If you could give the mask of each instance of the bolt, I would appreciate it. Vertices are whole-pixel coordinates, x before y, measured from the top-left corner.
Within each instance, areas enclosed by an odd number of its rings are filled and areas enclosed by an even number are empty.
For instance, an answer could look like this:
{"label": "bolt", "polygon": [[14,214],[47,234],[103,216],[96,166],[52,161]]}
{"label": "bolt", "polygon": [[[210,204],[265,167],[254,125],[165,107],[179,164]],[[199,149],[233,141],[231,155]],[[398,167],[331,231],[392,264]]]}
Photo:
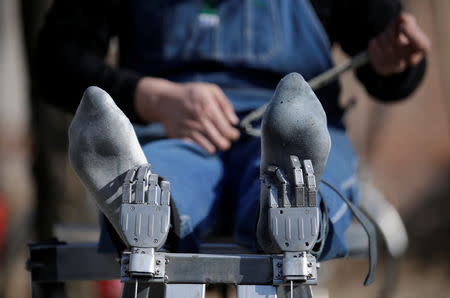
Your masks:
{"label": "bolt", "polygon": [[312,267],[312,262],[309,262],[308,265],[308,267]]}
{"label": "bolt", "polygon": [[277,263],[277,265],[275,265],[279,268],[283,266],[282,265],[281,263]]}
{"label": "bolt", "polygon": [[154,239],[154,243],[158,243],[158,239]]}
{"label": "bolt", "polygon": [[158,270],[160,269],[156,270],[156,275],[159,275],[160,274],[160,270]]}
{"label": "bolt", "polygon": [[281,278],[281,274],[279,272],[276,276],[277,278]]}
{"label": "bolt", "polygon": [[312,279],[313,276],[311,272],[310,274],[307,275],[308,279]]}
{"label": "bolt", "polygon": [[136,208],[132,206],[130,209],[133,210]]}
{"label": "bolt", "polygon": [[156,265],[160,265],[161,263],[161,261],[160,260],[156,260]]}

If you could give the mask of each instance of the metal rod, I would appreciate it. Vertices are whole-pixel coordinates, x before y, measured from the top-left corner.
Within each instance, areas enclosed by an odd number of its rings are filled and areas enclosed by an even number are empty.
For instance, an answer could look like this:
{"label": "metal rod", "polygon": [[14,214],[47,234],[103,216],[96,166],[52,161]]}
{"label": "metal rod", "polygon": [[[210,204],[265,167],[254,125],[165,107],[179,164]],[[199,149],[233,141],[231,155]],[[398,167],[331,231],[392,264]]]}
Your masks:
{"label": "metal rod", "polygon": [[[210,254],[181,254],[163,253],[166,259],[165,272],[168,278],[168,283],[216,283],[269,285],[273,283],[273,259],[281,256],[254,254],[228,254],[224,255]],[[38,244],[30,245],[30,258],[27,269],[31,271],[32,282],[38,283],[59,282],[82,280],[120,279],[120,267],[115,254],[102,254],[98,252],[96,243],[81,243],[71,244],[55,243],[53,244]],[[349,254],[361,256],[367,252],[367,242],[355,241],[360,238],[362,227],[353,224],[346,234],[347,243],[349,243]],[[130,296],[133,292],[134,280],[130,288]]]}
{"label": "metal rod", "polygon": [[290,294],[291,298],[293,298],[293,288],[294,290],[293,286],[293,282],[291,279],[290,284]]}
{"label": "metal rod", "polygon": [[325,72],[319,75],[308,81],[308,83],[314,91],[336,80],[342,74],[347,71],[352,69],[356,69],[368,63],[369,61],[369,55],[365,51],[358,54],[344,63],[340,65],[336,66]]}
{"label": "metal rod", "polygon": [[137,298],[138,290],[138,281],[136,278],[135,285],[135,296],[134,294],[135,298]]}
{"label": "metal rod", "polygon": [[[308,83],[314,91],[338,79],[341,74],[349,70],[356,69],[368,63],[369,61],[369,57],[366,51],[365,51],[358,54],[344,63],[340,65],[336,66],[325,72],[315,77],[308,81]],[[253,128],[252,123],[262,117],[267,107],[267,104],[254,110],[241,120],[239,126],[243,129],[245,133],[251,136],[261,136],[261,130]]]}

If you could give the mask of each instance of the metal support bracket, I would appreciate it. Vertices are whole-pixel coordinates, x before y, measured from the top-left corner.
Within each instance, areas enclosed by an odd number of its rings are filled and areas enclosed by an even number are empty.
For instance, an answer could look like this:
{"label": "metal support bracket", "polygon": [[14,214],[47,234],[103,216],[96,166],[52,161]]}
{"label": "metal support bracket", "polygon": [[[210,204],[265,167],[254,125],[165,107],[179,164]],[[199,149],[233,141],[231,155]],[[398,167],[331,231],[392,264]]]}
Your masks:
{"label": "metal support bracket", "polygon": [[[133,254],[128,251],[123,253],[121,261],[121,282],[133,282],[137,279],[141,282],[167,282],[167,277],[165,273],[166,266],[164,265],[169,261],[165,257],[165,253],[155,253],[151,254],[141,251],[137,251]],[[139,271],[135,269],[143,267],[141,268],[143,269]],[[130,268],[136,268],[131,272]],[[147,272],[154,272],[151,274]]]}
{"label": "metal support bracket", "polygon": [[320,264],[313,255],[304,252],[296,253],[288,252],[282,255],[273,256],[273,285],[280,285],[287,284],[291,281],[300,282],[305,285],[318,285],[317,273],[317,269],[320,268]]}

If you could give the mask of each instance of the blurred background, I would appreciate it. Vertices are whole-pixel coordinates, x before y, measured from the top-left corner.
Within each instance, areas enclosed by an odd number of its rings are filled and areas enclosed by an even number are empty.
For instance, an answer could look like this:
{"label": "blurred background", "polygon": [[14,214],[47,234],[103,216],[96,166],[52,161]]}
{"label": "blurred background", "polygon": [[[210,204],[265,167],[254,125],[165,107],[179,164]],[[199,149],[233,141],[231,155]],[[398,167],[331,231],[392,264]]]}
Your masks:
{"label": "blurred background", "polygon": [[[367,265],[366,260],[353,259],[332,261],[322,287],[326,288],[331,297],[432,297],[450,297],[450,70],[450,0],[403,0],[406,10],[413,13],[432,41],[425,80],[411,98],[400,103],[385,105],[376,102],[367,95],[350,72],[341,77],[343,88],[342,101],[356,100],[357,104],[346,116],[350,134],[360,158],[360,176],[378,189],[397,209],[405,222],[410,241],[407,254],[393,266],[382,258],[377,274],[377,282],[368,288],[361,286]],[[69,225],[97,226],[97,212],[74,175],[67,159],[67,130],[71,117],[34,100],[29,79],[30,53],[50,0],[0,0],[0,297],[31,297],[30,277],[25,268],[27,256],[27,242],[48,240],[53,234],[55,222]],[[75,296],[100,297],[97,293],[98,285],[90,282],[80,282],[69,285]],[[337,47],[334,54],[337,62],[347,59]],[[386,291],[386,279],[393,276],[395,281]],[[115,49],[112,45],[110,58],[113,62]]]}

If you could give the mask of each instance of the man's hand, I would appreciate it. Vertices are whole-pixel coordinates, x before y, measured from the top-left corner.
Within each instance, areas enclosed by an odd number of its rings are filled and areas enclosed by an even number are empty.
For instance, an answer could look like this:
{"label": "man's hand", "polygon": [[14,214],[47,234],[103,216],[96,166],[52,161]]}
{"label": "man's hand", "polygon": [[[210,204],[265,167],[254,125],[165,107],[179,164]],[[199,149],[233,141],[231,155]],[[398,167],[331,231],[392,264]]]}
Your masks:
{"label": "man's hand", "polygon": [[136,92],[135,101],[135,108],[138,114],[144,121],[153,122],[159,122],[162,124],[170,138],[179,138],[194,142],[202,147],[212,154],[218,149],[223,151],[229,149],[231,142],[239,138],[239,131],[232,125],[238,123],[238,118],[235,113],[231,104],[221,89],[216,84],[202,83],[186,83],[180,84],[161,79],[151,78],[144,78],[139,81]]}
{"label": "man's hand", "polygon": [[421,61],[424,56],[425,52],[429,50],[430,42],[427,36],[421,29],[412,15],[407,13],[401,13],[388,27],[385,31],[369,42],[368,50],[369,56],[373,66],[378,74],[385,76],[403,72],[409,66],[415,66]]}

